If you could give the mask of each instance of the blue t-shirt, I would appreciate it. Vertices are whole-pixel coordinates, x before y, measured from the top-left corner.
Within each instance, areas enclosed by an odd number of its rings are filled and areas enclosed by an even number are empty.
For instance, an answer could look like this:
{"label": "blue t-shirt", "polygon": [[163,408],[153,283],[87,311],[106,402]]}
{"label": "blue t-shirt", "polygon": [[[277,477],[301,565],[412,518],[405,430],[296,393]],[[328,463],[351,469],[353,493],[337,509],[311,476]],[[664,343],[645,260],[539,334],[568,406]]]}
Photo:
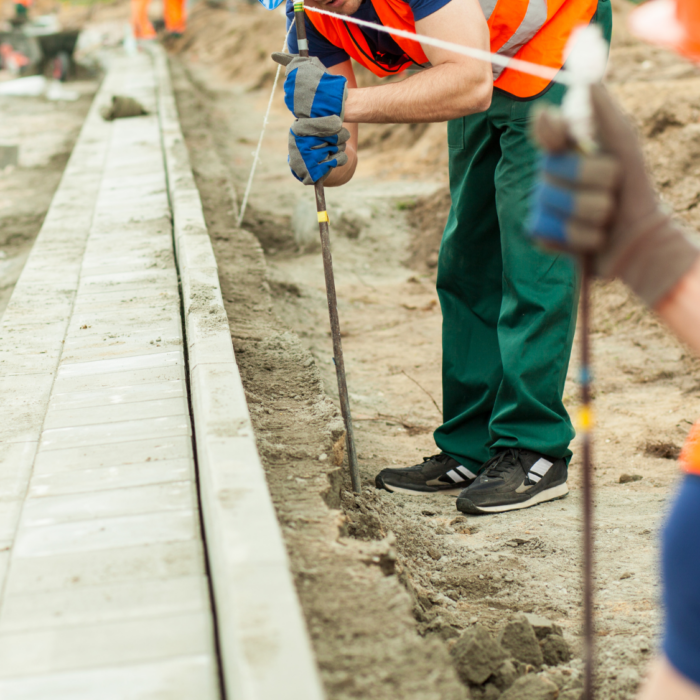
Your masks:
{"label": "blue t-shirt", "polygon": [[[411,61],[390,35],[365,27],[359,27],[373,53],[373,58],[381,63],[383,67],[400,66]],[[307,17],[305,22],[310,55],[318,57],[327,69],[350,59],[344,50],[334,45],[319,33]],[[423,19],[448,4],[451,0],[406,0],[412,11],[416,21]],[[364,0],[353,17],[378,24],[382,24],[371,0]],[[288,45],[290,53],[298,53],[298,49],[295,31],[292,29],[288,38]],[[293,0],[287,0],[286,8],[287,20],[287,29],[294,18]]]}
{"label": "blue t-shirt", "polygon": [[700,529],[700,476],[694,475],[685,476],[663,532],[662,549],[662,566],[663,598],[665,610],[665,623],[663,649],[670,663],[682,674],[696,685],[700,685],[700,592],[697,587],[700,580],[700,547],[697,542]]}

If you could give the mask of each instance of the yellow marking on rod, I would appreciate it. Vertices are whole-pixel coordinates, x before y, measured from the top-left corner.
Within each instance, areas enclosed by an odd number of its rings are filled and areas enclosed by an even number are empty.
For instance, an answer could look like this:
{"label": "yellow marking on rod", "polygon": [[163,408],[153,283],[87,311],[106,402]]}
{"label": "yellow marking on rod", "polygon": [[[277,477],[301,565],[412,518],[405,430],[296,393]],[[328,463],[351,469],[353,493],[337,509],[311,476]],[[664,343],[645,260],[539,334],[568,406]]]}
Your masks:
{"label": "yellow marking on rod", "polygon": [[318,222],[321,223],[329,223],[329,219],[327,211],[319,211],[318,214]]}
{"label": "yellow marking on rod", "polygon": [[591,406],[585,405],[579,409],[577,417],[577,429],[581,432],[586,433],[591,431],[595,423],[594,415]]}
{"label": "yellow marking on rod", "polygon": [[304,3],[302,2],[296,2],[293,4],[293,8],[295,12],[299,12],[304,10]]}

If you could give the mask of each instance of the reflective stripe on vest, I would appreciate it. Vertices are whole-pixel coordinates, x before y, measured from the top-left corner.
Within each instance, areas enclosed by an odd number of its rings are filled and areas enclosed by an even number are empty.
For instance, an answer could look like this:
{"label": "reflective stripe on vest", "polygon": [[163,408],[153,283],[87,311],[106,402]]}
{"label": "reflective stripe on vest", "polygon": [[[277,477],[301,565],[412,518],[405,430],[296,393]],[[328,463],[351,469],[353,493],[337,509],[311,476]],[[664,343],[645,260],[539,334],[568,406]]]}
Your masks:
{"label": "reflective stripe on vest", "polygon": [[[489,27],[491,50],[506,57],[522,59],[557,69],[562,67],[565,60],[564,51],[571,32],[578,26],[590,22],[597,8],[598,0],[479,0]],[[359,28],[345,23],[341,20],[309,12],[307,16],[318,31],[334,45],[342,49],[354,59],[379,76],[391,75],[404,70],[413,64],[426,64],[428,60],[419,43],[399,37],[392,37],[406,55],[406,62],[395,67],[387,68],[369,56],[369,48]],[[495,65],[493,69],[494,86],[518,97],[526,98],[536,96],[548,87],[549,81]],[[415,23],[411,9],[405,0],[371,0],[383,26],[415,32]]]}

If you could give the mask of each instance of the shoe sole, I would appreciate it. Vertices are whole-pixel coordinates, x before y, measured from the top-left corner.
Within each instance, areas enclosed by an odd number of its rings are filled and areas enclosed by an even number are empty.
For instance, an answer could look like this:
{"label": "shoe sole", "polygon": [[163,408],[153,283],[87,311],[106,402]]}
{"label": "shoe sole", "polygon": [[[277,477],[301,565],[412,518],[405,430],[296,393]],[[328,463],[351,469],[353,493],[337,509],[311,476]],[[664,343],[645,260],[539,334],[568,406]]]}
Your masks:
{"label": "shoe sole", "polygon": [[464,485],[460,485],[450,489],[423,490],[406,488],[387,483],[382,479],[375,480],[375,487],[379,489],[383,489],[390,492],[419,496],[438,494],[453,495],[458,495],[467,487]]}
{"label": "shoe sole", "polygon": [[477,506],[473,502],[466,498],[461,498],[457,500],[457,508],[462,512],[470,514],[495,513],[499,513],[528,508],[544,502],[556,500],[560,499],[566,496],[569,492],[567,483],[565,482],[557,486],[545,490],[534,496],[526,501],[497,506]]}

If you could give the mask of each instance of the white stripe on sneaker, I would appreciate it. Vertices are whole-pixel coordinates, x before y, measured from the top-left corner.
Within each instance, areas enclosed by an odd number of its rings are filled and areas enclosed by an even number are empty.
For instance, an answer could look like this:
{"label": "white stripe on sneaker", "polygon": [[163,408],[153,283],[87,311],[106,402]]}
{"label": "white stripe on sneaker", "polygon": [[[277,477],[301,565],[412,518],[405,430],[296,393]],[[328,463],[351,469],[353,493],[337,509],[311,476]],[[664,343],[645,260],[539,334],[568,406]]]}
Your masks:
{"label": "white stripe on sneaker", "polygon": [[[533,464],[529,471],[529,477],[534,480],[532,475],[534,474],[541,478],[546,474],[553,465],[553,463],[546,459],[541,458]],[[540,481],[537,478],[536,481]]]}
{"label": "white stripe on sneaker", "polygon": [[465,478],[460,474],[453,470],[451,470],[446,473],[446,476],[450,478],[453,482],[454,483],[459,483],[465,481]]}
{"label": "white stripe on sneaker", "polygon": [[459,465],[456,467],[456,471],[460,472],[462,475],[469,479],[475,479],[476,475],[464,466],[463,465]]}

